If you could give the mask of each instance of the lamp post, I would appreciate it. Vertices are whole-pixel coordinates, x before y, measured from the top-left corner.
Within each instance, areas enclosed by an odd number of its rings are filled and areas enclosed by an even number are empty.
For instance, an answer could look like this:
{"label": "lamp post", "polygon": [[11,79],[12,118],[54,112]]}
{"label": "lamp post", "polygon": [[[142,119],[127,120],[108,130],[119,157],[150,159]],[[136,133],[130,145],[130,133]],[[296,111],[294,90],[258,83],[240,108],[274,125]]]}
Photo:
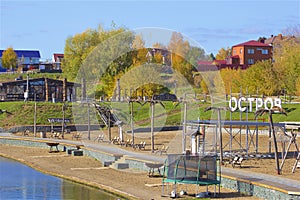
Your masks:
{"label": "lamp post", "polygon": [[134,144],[134,122],[133,107],[133,101],[128,102],[131,103],[131,112],[130,110],[131,118],[131,126],[132,140],[132,144]]}
{"label": "lamp post", "polygon": [[27,78],[26,87],[26,91],[24,93],[24,101],[27,101],[28,100],[29,92],[29,76],[27,73]]}
{"label": "lamp post", "polygon": [[62,139],[64,139],[64,133],[65,119],[65,112],[67,108],[67,106],[68,106],[65,102],[62,107]]}
{"label": "lamp post", "polygon": [[37,94],[34,94],[34,104],[35,102],[34,109],[34,137],[36,137],[36,125],[37,111],[36,95]]}

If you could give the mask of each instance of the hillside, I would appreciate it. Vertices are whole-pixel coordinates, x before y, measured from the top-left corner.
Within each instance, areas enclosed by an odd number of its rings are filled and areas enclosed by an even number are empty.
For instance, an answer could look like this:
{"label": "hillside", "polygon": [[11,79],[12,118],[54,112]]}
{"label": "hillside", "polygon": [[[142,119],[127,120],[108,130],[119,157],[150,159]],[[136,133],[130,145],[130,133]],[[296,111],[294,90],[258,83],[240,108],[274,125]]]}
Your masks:
{"label": "hillside", "polygon": [[[0,114],[0,127],[6,128],[19,125],[33,125],[34,121],[34,102],[24,102],[4,102],[0,103],[0,109],[8,111]],[[167,126],[180,125],[183,119],[183,105],[181,104],[175,108],[175,104],[172,102],[164,102],[165,110],[161,105],[157,104],[155,107],[155,126],[165,125]],[[48,118],[62,118],[62,103],[41,102],[37,102],[37,125],[49,125]],[[197,120],[198,118],[206,120],[209,119],[217,119],[216,114],[209,111],[204,113],[204,109],[210,104],[198,102],[193,104],[188,107],[189,112],[187,118],[189,120]],[[150,108],[148,103],[143,106],[135,102],[134,107],[134,120],[136,125],[143,126],[150,126]],[[289,121],[300,121],[300,104],[283,104],[283,107],[286,111],[288,116],[280,115],[273,115],[274,122]],[[117,114],[120,119],[126,122],[130,122],[129,103],[122,103],[120,104],[114,103],[110,105],[114,108],[114,113]],[[72,105],[70,102],[66,111],[65,112],[65,117],[74,121],[74,117],[72,111]],[[81,113],[75,115],[77,116],[86,118],[86,109],[82,105]],[[236,112],[232,113],[232,120],[240,120],[240,112]],[[249,121],[254,119],[254,114],[249,112],[248,117]],[[259,121],[267,121],[267,116],[259,117]],[[242,115],[242,120],[246,120],[248,114],[244,113]],[[226,119],[230,120],[230,113],[226,111]],[[95,113],[93,108],[91,106],[91,111]],[[95,123],[97,119],[93,119]]]}

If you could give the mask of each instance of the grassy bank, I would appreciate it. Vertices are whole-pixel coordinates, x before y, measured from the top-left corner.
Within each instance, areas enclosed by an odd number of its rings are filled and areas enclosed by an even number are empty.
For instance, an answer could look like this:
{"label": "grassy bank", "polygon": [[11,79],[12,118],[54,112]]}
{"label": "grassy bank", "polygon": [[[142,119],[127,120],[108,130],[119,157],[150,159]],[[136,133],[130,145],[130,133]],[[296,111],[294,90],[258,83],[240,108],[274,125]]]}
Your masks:
{"label": "grassy bank", "polygon": [[[35,105],[34,102],[25,102],[22,101],[18,102],[0,102],[0,109],[8,111],[8,113],[4,112],[0,115],[0,127],[6,128],[21,125],[33,125],[34,119],[34,109]],[[164,108],[161,104],[156,104],[155,109],[155,121],[163,123],[163,125],[180,125],[183,119],[183,115],[184,105],[182,104],[177,105],[172,102],[163,102]],[[41,102],[37,102],[37,125],[49,125],[48,118],[62,118],[62,103]],[[198,103],[193,103],[188,105],[188,109],[187,120],[197,120],[199,118],[204,120],[213,119],[217,119],[216,113],[211,111],[205,112],[203,111],[211,104],[200,102]],[[133,106],[134,114],[134,120],[136,124],[143,126],[150,125],[151,108],[149,104],[142,105],[135,102]],[[300,104],[281,104],[289,116],[279,115],[273,115],[274,122],[291,121],[300,121]],[[129,122],[130,120],[130,105],[127,103],[111,103],[111,107],[121,120]],[[247,120],[245,119],[254,120],[254,113],[248,113],[232,112],[231,117],[234,120]],[[74,117],[79,116],[79,114],[73,116],[71,103],[69,103],[64,116],[74,121]],[[86,118],[87,106],[85,105],[80,107],[81,117]],[[258,121],[267,121],[267,116],[261,116]],[[229,120],[230,116],[230,112],[226,112],[226,119]],[[92,120],[97,123],[98,118]],[[91,107],[91,111],[96,110]]]}
{"label": "grassy bank", "polygon": [[[46,78],[57,79],[61,79],[65,78],[64,74],[62,73],[29,73],[29,78]],[[18,73],[8,74],[2,73],[4,74],[0,74],[0,82],[4,82],[13,81],[17,78],[21,76],[24,79],[28,78],[26,73],[22,74]]]}
{"label": "grassy bank", "polygon": [[[0,114],[0,127],[8,128],[9,127],[20,125],[32,125],[34,121],[34,112],[35,106],[34,102],[1,102],[0,105],[0,109],[5,110],[9,113],[3,112],[5,113]],[[37,105],[37,125],[44,124],[45,124],[49,125],[48,118],[62,118],[62,103],[56,103],[38,102]],[[71,118],[72,114],[71,107],[68,107],[68,108],[65,113],[66,118]]]}

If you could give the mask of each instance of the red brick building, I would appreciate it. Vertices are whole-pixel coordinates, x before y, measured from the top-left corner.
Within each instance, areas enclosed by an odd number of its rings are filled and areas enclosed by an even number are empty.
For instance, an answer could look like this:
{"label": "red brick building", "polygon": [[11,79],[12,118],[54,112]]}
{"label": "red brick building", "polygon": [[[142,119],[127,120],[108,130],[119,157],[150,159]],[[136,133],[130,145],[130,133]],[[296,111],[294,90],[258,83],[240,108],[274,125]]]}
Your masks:
{"label": "red brick building", "polygon": [[238,63],[241,65],[251,65],[259,61],[267,60],[272,59],[272,47],[271,45],[260,42],[254,40],[250,40],[250,41],[232,46],[231,56],[232,60],[229,64],[233,64]]}

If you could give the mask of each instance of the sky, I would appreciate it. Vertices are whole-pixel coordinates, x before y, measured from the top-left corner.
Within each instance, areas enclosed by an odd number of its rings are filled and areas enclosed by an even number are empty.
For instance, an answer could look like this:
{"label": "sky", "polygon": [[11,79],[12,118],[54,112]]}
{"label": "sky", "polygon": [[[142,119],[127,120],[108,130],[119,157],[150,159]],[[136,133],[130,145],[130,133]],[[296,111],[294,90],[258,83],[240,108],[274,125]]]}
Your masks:
{"label": "sky", "polygon": [[[119,27],[124,27],[130,30],[146,27],[154,27],[178,32],[194,40],[204,48],[207,54],[213,53],[216,55],[219,49],[228,47],[251,40],[255,40],[263,36],[268,37],[282,33],[285,29],[296,26],[300,24],[300,0],[287,1],[275,0],[248,0],[244,1],[240,0],[227,1],[223,0],[175,1],[166,0],[160,1],[156,0],[148,1],[143,0],[137,1],[118,0],[118,1],[100,1],[93,0],[89,1],[79,0],[51,0],[53,1],[39,0],[28,1],[22,0],[0,0],[0,49],[5,49],[9,47],[16,49],[40,50],[42,59],[51,59],[53,53],[63,53],[66,39],[71,36],[89,29],[97,29],[99,25],[106,29],[110,29],[113,22]],[[169,43],[167,37],[166,40],[165,44]]]}

